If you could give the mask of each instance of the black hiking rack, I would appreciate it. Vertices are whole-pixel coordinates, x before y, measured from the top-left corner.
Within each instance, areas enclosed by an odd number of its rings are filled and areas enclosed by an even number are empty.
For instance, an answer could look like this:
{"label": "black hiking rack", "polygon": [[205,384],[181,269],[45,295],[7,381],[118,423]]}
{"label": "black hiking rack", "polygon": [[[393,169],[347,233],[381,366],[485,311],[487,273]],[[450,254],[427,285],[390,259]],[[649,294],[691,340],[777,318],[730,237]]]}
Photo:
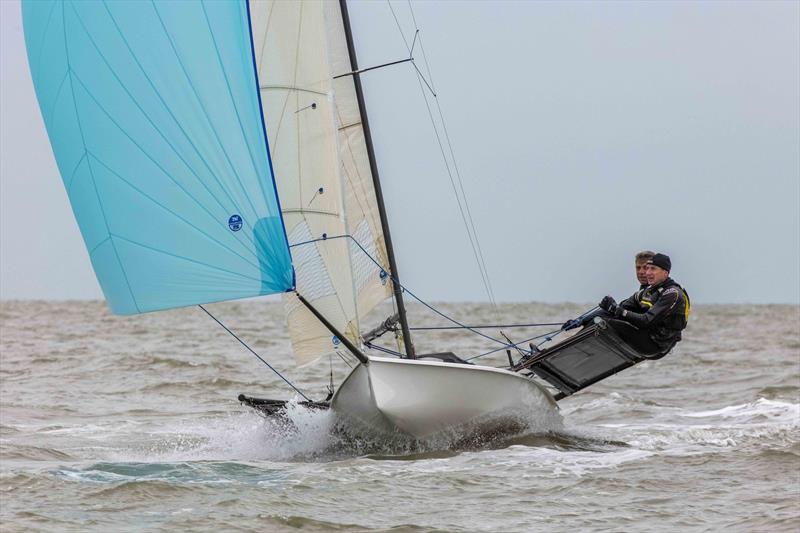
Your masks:
{"label": "black hiking rack", "polygon": [[603,319],[596,318],[594,323],[586,327],[575,335],[553,346],[522,359],[512,370],[519,371],[528,370],[553,386],[560,392],[554,398],[560,400],[638,363],[649,358],[635,350],[623,341]]}
{"label": "black hiking rack", "polygon": [[[288,402],[287,400],[281,400],[257,398],[245,395],[246,394],[240,394],[237,399],[244,405],[252,408],[266,416],[270,416],[279,413],[285,409]],[[317,402],[313,401],[302,401],[297,403],[311,409],[317,409],[322,410],[327,409],[331,406],[328,401]]]}

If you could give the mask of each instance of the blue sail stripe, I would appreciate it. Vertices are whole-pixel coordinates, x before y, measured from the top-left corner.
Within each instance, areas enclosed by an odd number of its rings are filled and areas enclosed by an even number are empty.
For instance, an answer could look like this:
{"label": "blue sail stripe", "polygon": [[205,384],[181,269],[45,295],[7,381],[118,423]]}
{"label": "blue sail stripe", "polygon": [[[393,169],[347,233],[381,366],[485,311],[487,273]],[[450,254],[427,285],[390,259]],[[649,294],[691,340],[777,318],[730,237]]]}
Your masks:
{"label": "blue sail stripe", "polygon": [[260,279],[238,272],[232,270],[226,269],[204,262],[187,257],[172,253],[168,251],[156,248],[141,242],[138,242],[118,234],[110,234],[111,240],[118,239],[154,252],[192,263],[238,277],[249,280],[249,281],[260,282]]}
{"label": "blue sail stripe", "polygon": [[44,48],[43,44],[47,36],[47,32],[49,28],[57,3],[55,0],[53,0],[44,28],[42,32],[41,42],[39,44],[39,53],[37,57],[35,69],[31,66],[32,74],[34,71],[38,74],[40,70],[41,64],[41,59]]}
{"label": "blue sail stripe", "polygon": [[[158,17],[162,28],[171,46],[173,52],[179,64],[186,79],[207,119],[210,121],[210,118],[206,109],[194,86],[194,82],[187,72],[182,60],[175,47],[172,37],[169,33],[159,12],[155,4],[154,0],[150,0],[153,6],[157,17]],[[224,145],[216,132],[212,129],[215,138],[231,170],[236,177],[240,187],[245,190],[244,186],[241,181],[241,178],[236,170]],[[252,210],[257,211],[247,195],[244,196],[248,201]]]}
{"label": "blue sail stripe", "polygon": [[90,258],[98,248],[107,242],[111,239],[111,235],[109,234],[106,238],[97,243],[93,248],[88,251]]}
{"label": "blue sail stripe", "polygon": [[[166,136],[156,125],[134,97],[130,93],[125,85],[114,70],[109,64],[107,59],[95,42],[87,28],[81,22],[81,27],[108,69],[117,81],[122,89],[140,111],[144,117],[186,167],[211,196],[213,197],[212,192],[202,180],[198,174],[175,147],[169,141]],[[116,126],[124,134],[152,161],[158,166],[160,170],[185,192],[189,196],[193,198],[200,205],[194,197],[174,180],[172,180],[170,174],[148,153],[144,149],[140,144],[135,141],[125,132],[108,112],[88,89],[81,78],[76,73],[75,76],[97,105]],[[221,187],[232,204],[236,203],[231,196],[229,192],[220,184]],[[217,199],[215,199],[222,210],[226,207]],[[211,217],[217,220],[215,216],[207,211]],[[193,146],[193,144],[187,135],[187,139]],[[212,176],[216,176],[209,167]],[[255,244],[251,238],[249,244]],[[74,12],[77,16],[74,6],[72,6]],[[245,232],[248,237],[250,232]],[[146,73],[142,73],[146,77]]]}
{"label": "blue sail stripe", "polygon": [[[219,185],[220,189],[224,191],[229,201],[233,204],[235,204],[231,193],[216,176],[216,174],[212,169],[196,145],[184,129],[154,85],[151,78],[142,66],[138,58],[131,48],[112,13],[108,7],[107,2],[103,0],[103,3],[110,18],[114,24],[115,28],[125,44],[132,58],[136,63],[146,80],[153,90],[153,94],[159,99],[164,106],[164,108],[184,136],[184,137],[193,149],[215,181]],[[192,172],[198,180],[206,189],[210,193],[207,186],[199,179],[197,172]],[[137,102],[120,81],[120,83],[135,103]],[[181,158],[190,169],[191,166]],[[205,109],[199,101],[201,107],[205,113]],[[175,150],[176,154],[180,156],[179,152]],[[163,132],[159,132],[163,138]],[[220,206],[224,208],[220,202]],[[96,43],[94,48],[97,48]],[[109,67],[112,71],[114,70]]]}
{"label": "blue sail stripe", "polygon": [[136,0],[86,2],[62,0],[60,6],[32,0],[21,1],[28,57],[33,66],[32,77],[58,166],[98,280],[113,312],[122,315],[281,292],[294,288],[294,275],[263,122],[249,19],[241,2],[209,3],[154,0],[144,7]]}
{"label": "blue sail stripe", "polygon": [[[179,183],[173,179],[169,172],[158,163],[141,145],[128,135],[105,109],[96,99],[88,89],[85,84],[78,76],[73,73],[74,78],[78,81],[97,106],[109,119],[118,129],[122,133],[139,149],[141,153],[147,157],[156,167],[190,199],[204,212],[214,221],[218,220],[202,203]],[[256,245],[251,237],[249,240],[251,244]],[[248,235],[242,238],[247,239]],[[240,241],[238,237],[235,238]]]}
{"label": "blue sail stripe", "polygon": [[[174,122],[176,127],[180,130],[186,140],[193,149],[195,153],[216,182],[232,204],[236,203],[231,195],[231,193],[216,176],[215,172],[213,171],[201,152],[181,124],[156,88],[151,77],[147,73],[136,55],[131,48],[125,36],[120,29],[119,25],[108,7],[107,1],[103,0],[103,4],[105,7],[109,17],[114,24],[114,27],[124,43],[132,58],[136,63],[143,75],[152,89],[154,94],[164,106],[164,108]],[[187,161],[185,163],[187,167],[192,168]],[[193,174],[197,177],[198,173],[193,171]],[[179,152],[175,149],[175,153],[180,156]],[[202,184],[202,182],[198,176],[198,181]],[[232,169],[235,174],[236,169]],[[132,95],[131,99],[135,101]],[[205,112],[204,107],[203,110]]]}
{"label": "blue sail stripe", "polygon": [[[217,61],[223,73],[229,97],[233,106],[244,142],[247,148],[253,170],[257,173],[258,169],[251,148],[246,136],[238,108],[230,86],[230,80],[221,58],[219,48],[208,18],[208,14],[205,7],[205,0],[201,0],[200,4],[202,8],[214,47],[216,53]],[[263,195],[266,198],[266,192],[263,187],[261,180],[257,180]]]}
{"label": "blue sail stripe", "polygon": [[53,120],[53,116],[57,107],[58,99],[60,96],[67,79],[70,73],[69,67],[65,72],[65,73],[53,99],[53,103],[48,113],[43,113],[43,119],[47,122]]}
{"label": "blue sail stripe", "polygon": [[[111,241],[112,248],[125,282],[125,286],[130,294],[133,304],[137,311],[138,312],[142,312],[139,306],[124,265],[119,256],[119,253],[112,239],[108,239]],[[109,235],[111,235],[103,202],[97,188],[94,172],[91,165],[91,161],[87,160],[87,164],[92,181],[92,185],[96,196],[97,201],[101,211],[106,229]]]}
{"label": "blue sail stripe", "polygon": [[[70,89],[74,111],[76,116],[76,121],[81,137],[84,152],[87,151],[86,141],[75,95],[73,79],[74,78],[70,59],[70,51],[67,36],[67,22],[64,3],[62,3],[62,25],[66,58],[70,81]],[[103,203],[97,189],[94,173],[91,167],[91,162],[87,162],[92,184],[101,213],[106,233],[110,235],[109,227]],[[125,285],[131,298],[133,304],[137,312],[140,312],[134,293],[126,274],[124,266],[119,257],[118,252],[112,240],[111,242],[114,253],[125,281]]]}
{"label": "blue sail stripe", "polygon": [[174,216],[179,220],[184,223],[194,231],[199,233],[210,240],[234,254],[255,268],[259,268],[258,264],[234,250],[196,226],[176,212],[168,208],[124,178],[116,172],[94,154],[89,152],[90,156],[113,175],[127,185],[139,195]]}
{"label": "blue sail stripe", "polygon": [[68,193],[71,191],[72,184],[74,181],[75,176],[81,164],[87,156],[88,152],[84,149],[83,153],[81,157],[75,165],[73,170],[70,174],[66,184],[66,189]]}

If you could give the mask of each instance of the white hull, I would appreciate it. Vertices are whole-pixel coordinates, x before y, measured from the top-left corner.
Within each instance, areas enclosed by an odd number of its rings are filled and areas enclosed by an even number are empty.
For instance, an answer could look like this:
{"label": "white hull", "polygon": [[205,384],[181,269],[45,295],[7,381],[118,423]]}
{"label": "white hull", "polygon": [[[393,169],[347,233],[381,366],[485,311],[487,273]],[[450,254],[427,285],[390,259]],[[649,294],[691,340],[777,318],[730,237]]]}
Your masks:
{"label": "white hull", "polygon": [[538,384],[516,373],[491,367],[445,363],[437,361],[371,357],[369,364],[356,366],[340,386],[332,400],[332,408],[336,413],[357,421],[375,430],[390,432],[399,431],[417,438],[423,438],[448,429],[520,411],[525,406],[538,401],[540,405],[556,406],[552,396]]}

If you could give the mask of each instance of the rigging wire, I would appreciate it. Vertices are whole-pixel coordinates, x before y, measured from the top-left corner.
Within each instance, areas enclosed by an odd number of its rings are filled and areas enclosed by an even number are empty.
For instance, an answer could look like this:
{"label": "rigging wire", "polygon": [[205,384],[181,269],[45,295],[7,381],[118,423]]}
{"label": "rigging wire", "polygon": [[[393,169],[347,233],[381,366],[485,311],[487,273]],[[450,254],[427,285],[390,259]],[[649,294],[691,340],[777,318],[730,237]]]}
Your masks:
{"label": "rigging wire", "polygon": [[[544,338],[544,340],[536,346],[538,346],[546,342],[550,341],[555,334],[561,331],[560,328],[555,330],[523,340],[508,346],[519,349],[525,353],[532,354],[532,351],[521,348],[517,345]],[[502,347],[479,354],[465,359],[466,361],[470,361],[482,357],[507,349],[506,347]]]}
{"label": "rigging wire", "polygon": [[[502,345],[501,347],[466,359],[468,361],[496,353],[503,350],[512,348],[531,355],[535,352],[519,346],[528,342],[544,338],[537,346],[549,341],[563,329],[559,328],[518,342],[508,342],[489,336],[477,330],[483,328],[553,326],[560,326],[562,323],[544,323],[472,326],[466,325],[447,315],[430,304],[420,298],[397,280],[351,235],[326,236],[324,237],[292,244],[290,248],[322,241],[345,238],[350,240],[379,268],[389,276],[391,280],[418,302],[443,318],[455,324],[458,327],[446,327],[408,328],[412,330],[433,329],[465,329],[477,335]],[[373,344],[367,343],[368,347],[399,356],[403,354]],[[595,306],[576,317],[582,319],[599,308]]]}
{"label": "rigging wire", "polygon": [[[542,342],[538,343],[537,347],[551,340],[553,336],[563,330],[560,327],[559,329],[518,342],[516,345],[530,342],[537,339],[544,338]],[[576,317],[576,320],[581,320],[597,310],[600,306],[595,306]],[[467,359],[467,361],[488,355],[502,350],[504,348],[500,348],[477,355]],[[532,350],[527,352],[532,355]],[[558,325],[557,323],[552,325]]]}
{"label": "rigging wire", "polygon": [[468,329],[486,329],[509,328],[536,327],[551,326],[558,326],[562,325],[562,321],[557,323],[541,323],[519,324],[504,324],[482,325],[458,326],[441,326],[419,327],[411,327],[408,329],[417,331],[434,330],[443,330],[464,329],[465,327]]}
{"label": "rigging wire", "polygon": [[[486,274],[488,288],[496,313],[497,310],[490,278],[474,222],[464,188],[463,182],[447,127],[442,108],[436,92],[432,89],[437,109],[454,168],[466,209],[472,231],[475,236],[475,242],[483,269]],[[416,34],[420,34],[419,39],[420,48],[431,85],[435,88],[435,84],[433,78],[432,73],[415,15],[412,5],[411,0],[407,0],[410,14],[415,28],[415,42],[416,40]]]}
{"label": "rigging wire", "polygon": [[337,350],[335,352],[344,363],[350,368],[352,368],[353,365],[346,359],[342,353],[342,352]]}
{"label": "rigging wire", "polygon": [[231,335],[250,352],[256,357],[293,389],[307,401],[312,401],[302,392],[276,369],[265,360],[240,338],[211,313],[202,305],[197,305],[201,309],[224,329]]}
{"label": "rigging wire", "polygon": [[418,302],[443,318],[479,336],[500,344],[505,348],[516,348],[516,346],[499,339],[492,337],[466,325],[440,311],[430,304],[420,298],[409,289],[401,283],[378,262],[355,238],[349,235],[326,236],[324,237],[301,242],[290,245],[290,248],[326,240],[330,240],[344,238],[350,239],[372,262],[388,275],[393,282],[400,286],[403,291],[407,293]]}
{"label": "rigging wire", "polygon": [[[418,40],[430,81],[430,84],[414,62],[412,62],[418,76],[418,81],[443,159],[446,169],[473,252],[484,286],[496,316],[498,309],[487,268],[465,192],[453,149],[442,110],[434,87],[429,63],[424,48],[422,40],[411,5],[409,0],[409,7],[415,28],[414,44]],[[426,93],[423,86],[423,82],[427,85],[435,101],[440,121],[452,162],[452,169],[446,153],[438,127]],[[413,49],[409,45],[390,0],[386,0],[410,57]],[[455,180],[453,175],[455,170]]]}

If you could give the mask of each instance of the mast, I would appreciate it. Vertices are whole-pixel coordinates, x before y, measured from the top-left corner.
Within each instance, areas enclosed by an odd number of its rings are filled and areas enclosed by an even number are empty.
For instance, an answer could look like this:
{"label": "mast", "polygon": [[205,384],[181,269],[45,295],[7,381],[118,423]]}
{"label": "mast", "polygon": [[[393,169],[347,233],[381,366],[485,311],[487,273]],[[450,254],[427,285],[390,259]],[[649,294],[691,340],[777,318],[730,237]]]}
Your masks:
{"label": "mast", "polygon": [[402,294],[397,266],[393,249],[387,215],[382,192],[366,109],[351,29],[346,0],[340,0],[340,5],[347,44],[352,73],[367,150],[373,181],[383,234],[385,241],[390,270],[392,277],[392,284],[394,296],[397,305],[405,349],[407,357],[413,359],[415,355]]}

